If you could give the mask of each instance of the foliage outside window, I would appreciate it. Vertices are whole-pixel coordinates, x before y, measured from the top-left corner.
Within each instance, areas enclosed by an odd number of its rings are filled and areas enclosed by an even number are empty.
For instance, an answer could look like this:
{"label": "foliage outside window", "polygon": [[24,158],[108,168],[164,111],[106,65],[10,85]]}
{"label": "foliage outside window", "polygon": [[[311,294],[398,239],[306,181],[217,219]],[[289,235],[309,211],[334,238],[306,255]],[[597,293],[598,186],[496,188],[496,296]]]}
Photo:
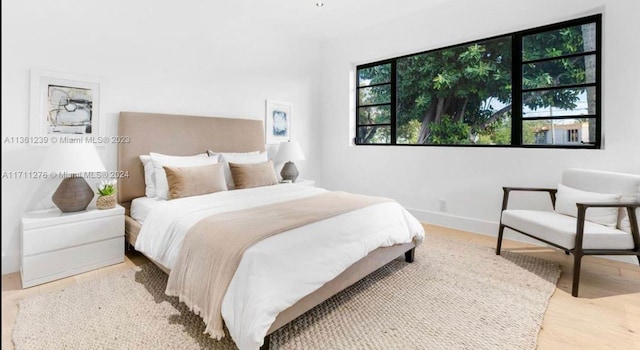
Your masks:
{"label": "foliage outside window", "polygon": [[601,15],[597,15],[525,31],[357,66],[357,81],[356,144],[425,145],[484,145],[600,148],[600,51]]}

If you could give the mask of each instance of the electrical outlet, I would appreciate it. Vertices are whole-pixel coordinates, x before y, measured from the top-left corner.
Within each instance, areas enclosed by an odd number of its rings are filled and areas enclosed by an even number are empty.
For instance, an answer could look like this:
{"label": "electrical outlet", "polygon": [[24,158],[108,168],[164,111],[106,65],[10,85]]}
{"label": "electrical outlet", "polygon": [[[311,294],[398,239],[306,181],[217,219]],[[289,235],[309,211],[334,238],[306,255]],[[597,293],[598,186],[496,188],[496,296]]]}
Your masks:
{"label": "electrical outlet", "polygon": [[441,200],[443,199],[439,200],[439,210],[442,212],[446,212],[447,210],[447,204],[446,200]]}

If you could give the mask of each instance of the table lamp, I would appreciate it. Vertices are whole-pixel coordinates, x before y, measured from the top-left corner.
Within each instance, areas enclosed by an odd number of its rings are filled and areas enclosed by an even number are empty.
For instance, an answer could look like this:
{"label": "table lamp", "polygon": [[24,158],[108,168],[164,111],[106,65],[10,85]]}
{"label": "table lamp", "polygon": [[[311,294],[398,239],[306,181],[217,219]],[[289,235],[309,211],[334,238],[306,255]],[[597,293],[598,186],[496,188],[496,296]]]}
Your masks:
{"label": "table lamp", "polygon": [[298,177],[299,173],[295,165],[292,161],[299,160],[304,160],[305,158],[304,154],[298,142],[289,141],[280,143],[277,154],[275,160],[280,161],[286,162],[283,167],[281,171],[281,175],[283,180],[288,181],[295,182],[296,178]]}
{"label": "table lamp", "polygon": [[49,174],[54,173],[56,177],[63,177],[64,179],[52,196],[53,203],[63,212],[75,212],[85,210],[88,205],[94,197],[94,191],[82,176],[92,173],[106,172],[106,170],[99,156],[95,147],[92,143],[84,143],[78,140],[78,143],[59,143],[50,145],[40,166],[40,170]]}

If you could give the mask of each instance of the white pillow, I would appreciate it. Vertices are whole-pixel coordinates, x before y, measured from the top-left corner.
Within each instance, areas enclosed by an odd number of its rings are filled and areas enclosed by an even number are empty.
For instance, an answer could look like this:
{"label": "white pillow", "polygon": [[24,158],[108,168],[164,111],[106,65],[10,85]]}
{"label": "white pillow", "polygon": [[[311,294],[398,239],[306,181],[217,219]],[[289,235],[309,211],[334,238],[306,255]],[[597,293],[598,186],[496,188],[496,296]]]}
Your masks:
{"label": "white pillow", "polygon": [[217,155],[220,157],[220,161],[225,163],[224,169],[225,179],[227,184],[227,188],[231,190],[235,189],[235,185],[229,165],[229,163],[248,164],[252,164],[263,163],[268,161],[267,152],[259,152],[259,151],[240,153],[217,153],[212,151],[208,151],[209,156],[214,157]]}
{"label": "white pillow", "polygon": [[148,197],[153,198],[156,196],[155,181],[155,175],[154,166],[150,155],[140,155],[139,157],[143,165],[144,170],[145,188],[145,196]]}
{"label": "white pillow", "polygon": [[[577,217],[577,208],[576,203],[604,202],[609,203],[620,203],[621,194],[607,194],[583,191],[560,184],[558,184],[558,191],[556,197],[556,202],[555,211],[561,214]],[[617,223],[619,209],[615,207],[613,208],[587,208],[585,220],[614,228],[616,227]]]}
{"label": "white pillow", "polygon": [[247,156],[256,155],[260,154],[260,151],[245,152],[233,153],[228,152],[224,153],[220,152],[215,152],[211,150],[208,150],[207,153],[210,157],[216,157],[214,156],[222,157],[223,154],[225,154],[232,157],[236,156],[240,157]]}
{"label": "white pillow", "polygon": [[155,153],[151,152],[150,154],[153,164],[155,175],[155,190],[156,198],[161,199],[167,199],[169,187],[163,166],[180,167],[198,166],[216,164],[218,163],[218,157],[210,157],[205,153],[192,156],[173,156]]}

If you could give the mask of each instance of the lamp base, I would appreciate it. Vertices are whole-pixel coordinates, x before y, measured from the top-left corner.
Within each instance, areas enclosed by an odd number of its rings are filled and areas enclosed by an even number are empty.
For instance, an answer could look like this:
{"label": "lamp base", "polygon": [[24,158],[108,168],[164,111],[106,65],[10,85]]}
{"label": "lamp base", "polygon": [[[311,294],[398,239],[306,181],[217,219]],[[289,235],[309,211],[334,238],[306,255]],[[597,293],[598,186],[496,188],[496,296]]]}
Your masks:
{"label": "lamp base", "polygon": [[295,182],[296,178],[298,177],[299,173],[294,163],[290,161],[289,161],[284,164],[284,165],[281,171],[281,175],[283,180],[291,180],[291,182]]}
{"label": "lamp base", "polygon": [[84,178],[80,177],[68,177],[63,180],[53,195],[52,199],[54,203],[62,212],[75,212],[85,210],[93,198],[94,194],[91,188]]}

